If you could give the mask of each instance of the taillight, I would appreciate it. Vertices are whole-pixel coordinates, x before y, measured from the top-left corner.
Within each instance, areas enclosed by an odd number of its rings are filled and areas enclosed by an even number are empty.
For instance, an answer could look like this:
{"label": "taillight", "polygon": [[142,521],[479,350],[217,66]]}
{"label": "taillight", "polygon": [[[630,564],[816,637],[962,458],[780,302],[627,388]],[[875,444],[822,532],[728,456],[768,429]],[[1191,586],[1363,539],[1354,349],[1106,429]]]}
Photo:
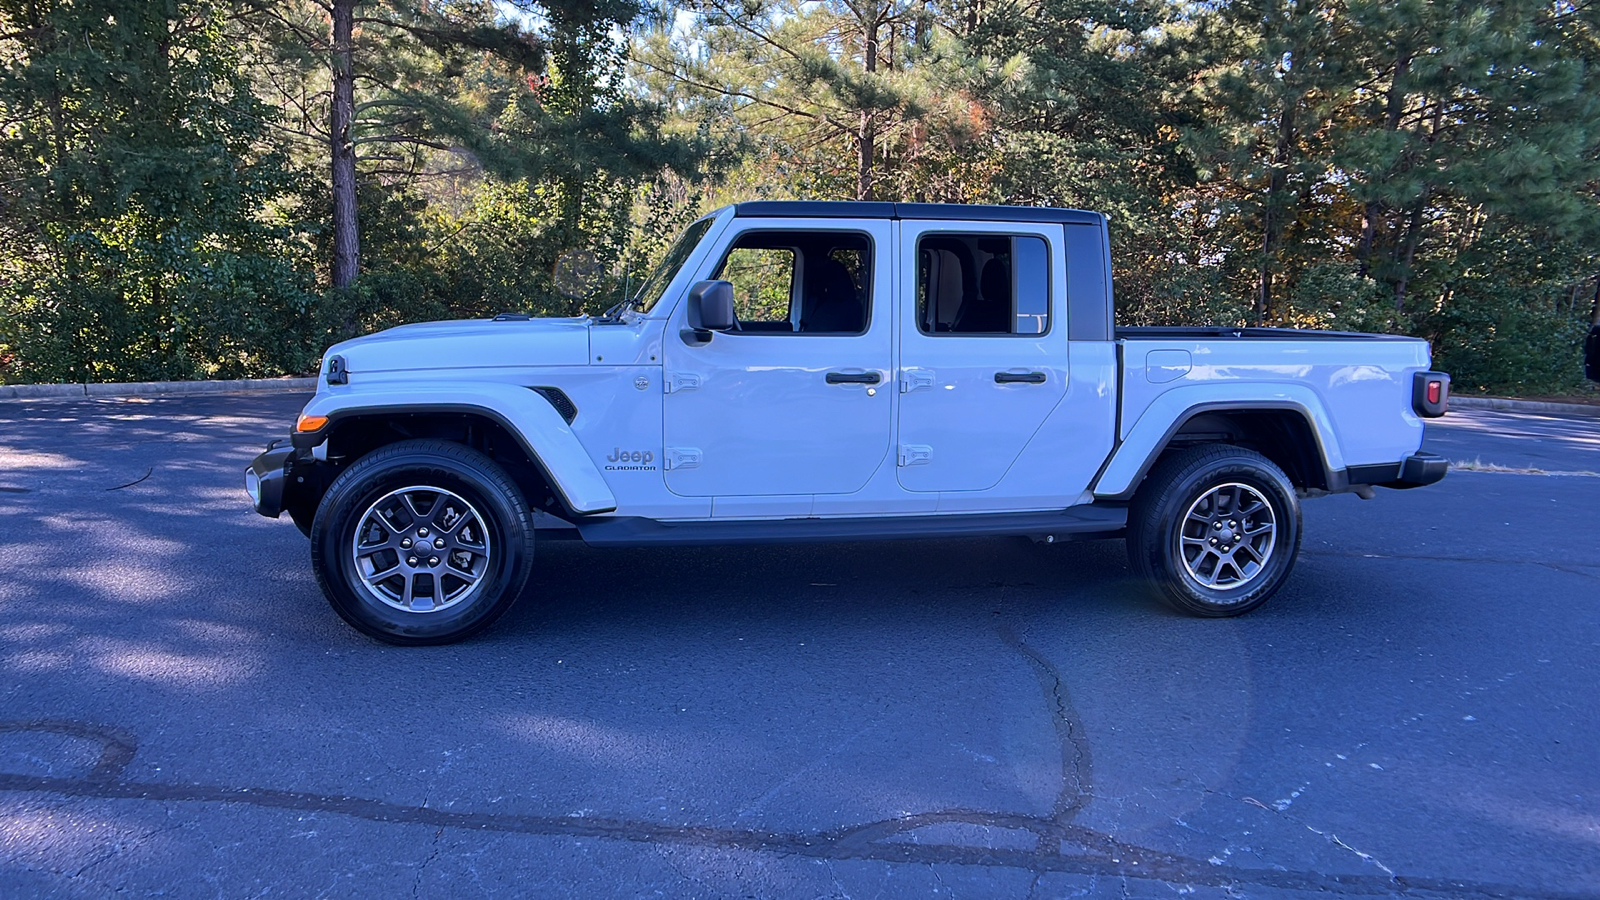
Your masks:
{"label": "taillight", "polygon": [[1448,405],[1450,377],[1447,373],[1429,371],[1416,372],[1413,380],[1412,401],[1414,410],[1423,417],[1432,418],[1444,415]]}

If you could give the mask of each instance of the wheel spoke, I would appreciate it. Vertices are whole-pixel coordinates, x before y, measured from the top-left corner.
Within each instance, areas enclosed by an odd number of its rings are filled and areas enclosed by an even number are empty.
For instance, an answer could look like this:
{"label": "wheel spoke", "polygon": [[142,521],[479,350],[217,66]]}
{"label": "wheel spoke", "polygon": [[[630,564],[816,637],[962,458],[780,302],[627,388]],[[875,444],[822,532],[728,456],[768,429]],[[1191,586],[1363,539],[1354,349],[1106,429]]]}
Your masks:
{"label": "wheel spoke", "polygon": [[358,550],[365,555],[388,549],[398,549],[399,543],[396,533],[388,530],[386,537],[375,542],[363,542],[358,544]]}
{"label": "wheel spoke", "polygon": [[1227,566],[1233,572],[1233,576],[1232,582],[1241,582],[1245,580],[1245,576],[1242,568],[1236,560],[1230,555],[1225,561]]}
{"label": "wheel spoke", "polygon": [[1273,552],[1276,520],[1272,503],[1261,490],[1241,482],[1227,482],[1207,489],[1191,503],[1183,519],[1178,542],[1180,561],[1188,576],[1199,587],[1219,591],[1235,591],[1252,582],[1264,571]]}
{"label": "wheel spoke", "polygon": [[[413,518],[413,525],[426,524],[430,521],[429,517],[424,515],[418,508],[415,497],[415,492],[407,492],[401,496],[402,501]],[[438,507],[440,501],[436,500],[432,508],[430,506],[430,511]]]}
{"label": "wheel spoke", "polygon": [[380,570],[375,562],[372,562],[371,557],[367,557],[368,562],[372,565],[373,571],[362,576],[368,584],[375,585],[392,577],[401,570],[402,566],[398,558],[394,564]]}
{"label": "wheel spoke", "polygon": [[[360,581],[373,600],[406,613],[427,614],[458,604],[477,593],[486,582],[491,563],[490,535],[480,514],[468,501],[446,489],[429,485],[415,485],[392,491],[371,504],[361,518],[348,547]],[[402,539],[415,544],[402,548]]]}
{"label": "wheel spoke", "polygon": [[448,560],[446,572],[465,581],[474,583],[479,579],[480,575],[474,571],[470,565],[464,567],[453,557]]}

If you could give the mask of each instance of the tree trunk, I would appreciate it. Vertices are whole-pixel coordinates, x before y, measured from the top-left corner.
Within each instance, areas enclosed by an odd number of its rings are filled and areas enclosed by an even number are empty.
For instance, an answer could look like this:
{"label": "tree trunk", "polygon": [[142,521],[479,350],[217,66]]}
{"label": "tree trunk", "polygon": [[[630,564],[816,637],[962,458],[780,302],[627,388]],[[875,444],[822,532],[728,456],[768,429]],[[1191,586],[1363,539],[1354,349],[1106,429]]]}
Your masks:
{"label": "tree trunk", "polygon": [[1402,312],[1407,294],[1412,265],[1422,226],[1422,217],[1429,193],[1426,189],[1417,200],[1410,213],[1402,246],[1402,251],[1395,289],[1395,312]]}
{"label": "tree trunk", "polygon": [[[1387,100],[1384,130],[1388,134],[1397,131],[1403,113],[1405,90],[1403,80],[1409,69],[1411,57],[1408,51],[1397,59],[1391,86]],[[1359,263],[1359,273],[1363,278],[1369,274],[1371,258],[1378,219],[1382,212],[1382,204],[1376,200],[1370,200],[1365,206],[1361,237],[1357,252]]]}
{"label": "tree trunk", "polygon": [[[51,88],[48,105],[51,130],[50,141],[54,153],[53,168],[59,171],[64,168],[68,154],[67,119],[63,97],[59,81]],[[46,26],[45,11],[36,3],[31,3],[28,9],[27,27],[37,35],[44,35]],[[59,195],[61,217],[63,221],[72,216],[75,210],[74,194],[71,183],[67,182]],[[60,35],[52,29],[44,39],[44,46],[38,49],[42,52],[54,51],[60,39]]]}
{"label": "tree trunk", "polygon": [[[1396,248],[1398,267],[1395,289],[1395,311],[1403,312],[1416,249],[1421,237],[1425,208],[1431,196],[1431,186],[1425,185],[1412,208],[1406,226],[1405,237]],[[1430,147],[1437,138],[1442,126],[1442,113],[1444,100],[1435,102],[1431,122],[1431,130],[1426,139]]]}
{"label": "tree trunk", "polygon": [[360,246],[357,195],[356,155],[351,132],[354,113],[353,28],[354,8],[358,0],[333,0],[332,53],[331,162],[333,246],[332,285],[338,289],[348,288],[355,280],[360,268]]}
{"label": "tree trunk", "polygon": [[1275,149],[1267,196],[1264,204],[1262,228],[1262,255],[1255,312],[1257,325],[1266,324],[1270,319],[1274,287],[1273,256],[1277,251],[1284,224],[1278,210],[1287,182],[1287,165],[1292,155],[1295,125],[1295,108],[1299,98],[1289,97],[1280,115],[1278,141]]}
{"label": "tree trunk", "polygon": [[[857,135],[858,171],[857,200],[873,200],[873,177],[875,146],[875,121],[870,110],[862,109]],[[875,2],[869,6],[868,18],[864,21],[864,65],[869,81],[876,71],[879,48],[878,34],[881,10]]]}
{"label": "tree trunk", "polygon": [[864,110],[860,114],[860,122],[857,135],[858,166],[857,200],[873,200],[873,179],[875,128],[870,113]]}

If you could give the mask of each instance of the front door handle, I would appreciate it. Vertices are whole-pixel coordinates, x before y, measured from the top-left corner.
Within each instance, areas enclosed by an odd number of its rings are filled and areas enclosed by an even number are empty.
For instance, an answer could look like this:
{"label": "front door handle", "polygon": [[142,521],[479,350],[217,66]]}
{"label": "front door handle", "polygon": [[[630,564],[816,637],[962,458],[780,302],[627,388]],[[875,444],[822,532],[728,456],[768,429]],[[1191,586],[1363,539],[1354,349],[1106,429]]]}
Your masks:
{"label": "front door handle", "polygon": [[838,372],[828,372],[825,379],[827,384],[863,384],[874,385],[880,383],[882,377],[879,372],[852,373]]}
{"label": "front door handle", "polygon": [[1046,382],[1047,378],[1045,373],[1041,372],[1017,373],[1009,372],[996,372],[994,378],[995,382],[1000,384],[1015,383],[1041,384]]}

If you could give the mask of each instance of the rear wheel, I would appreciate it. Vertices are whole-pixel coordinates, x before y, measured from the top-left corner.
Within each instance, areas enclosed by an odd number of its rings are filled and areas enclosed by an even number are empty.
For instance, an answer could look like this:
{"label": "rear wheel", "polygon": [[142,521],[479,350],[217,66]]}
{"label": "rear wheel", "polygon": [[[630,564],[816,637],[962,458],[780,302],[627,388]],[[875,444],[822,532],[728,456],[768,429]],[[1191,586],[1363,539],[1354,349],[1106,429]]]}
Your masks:
{"label": "rear wheel", "polygon": [[1208,445],[1180,451],[1161,461],[1139,489],[1131,509],[1127,539],[1129,555],[1134,567],[1157,587],[1165,600],[1181,611],[1204,617],[1236,616],[1257,608],[1279,589],[1293,567],[1301,539],[1300,512],[1294,488],[1280,468],[1258,453],[1229,445]]}
{"label": "rear wheel", "polygon": [[354,463],[336,479],[322,499],[311,527],[312,563],[319,582],[336,613],[362,632],[390,643],[416,645],[459,641],[489,626],[516,601],[531,569],[533,530],[529,511],[519,489],[493,460],[469,448],[445,441],[415,440],[382,447]]}

